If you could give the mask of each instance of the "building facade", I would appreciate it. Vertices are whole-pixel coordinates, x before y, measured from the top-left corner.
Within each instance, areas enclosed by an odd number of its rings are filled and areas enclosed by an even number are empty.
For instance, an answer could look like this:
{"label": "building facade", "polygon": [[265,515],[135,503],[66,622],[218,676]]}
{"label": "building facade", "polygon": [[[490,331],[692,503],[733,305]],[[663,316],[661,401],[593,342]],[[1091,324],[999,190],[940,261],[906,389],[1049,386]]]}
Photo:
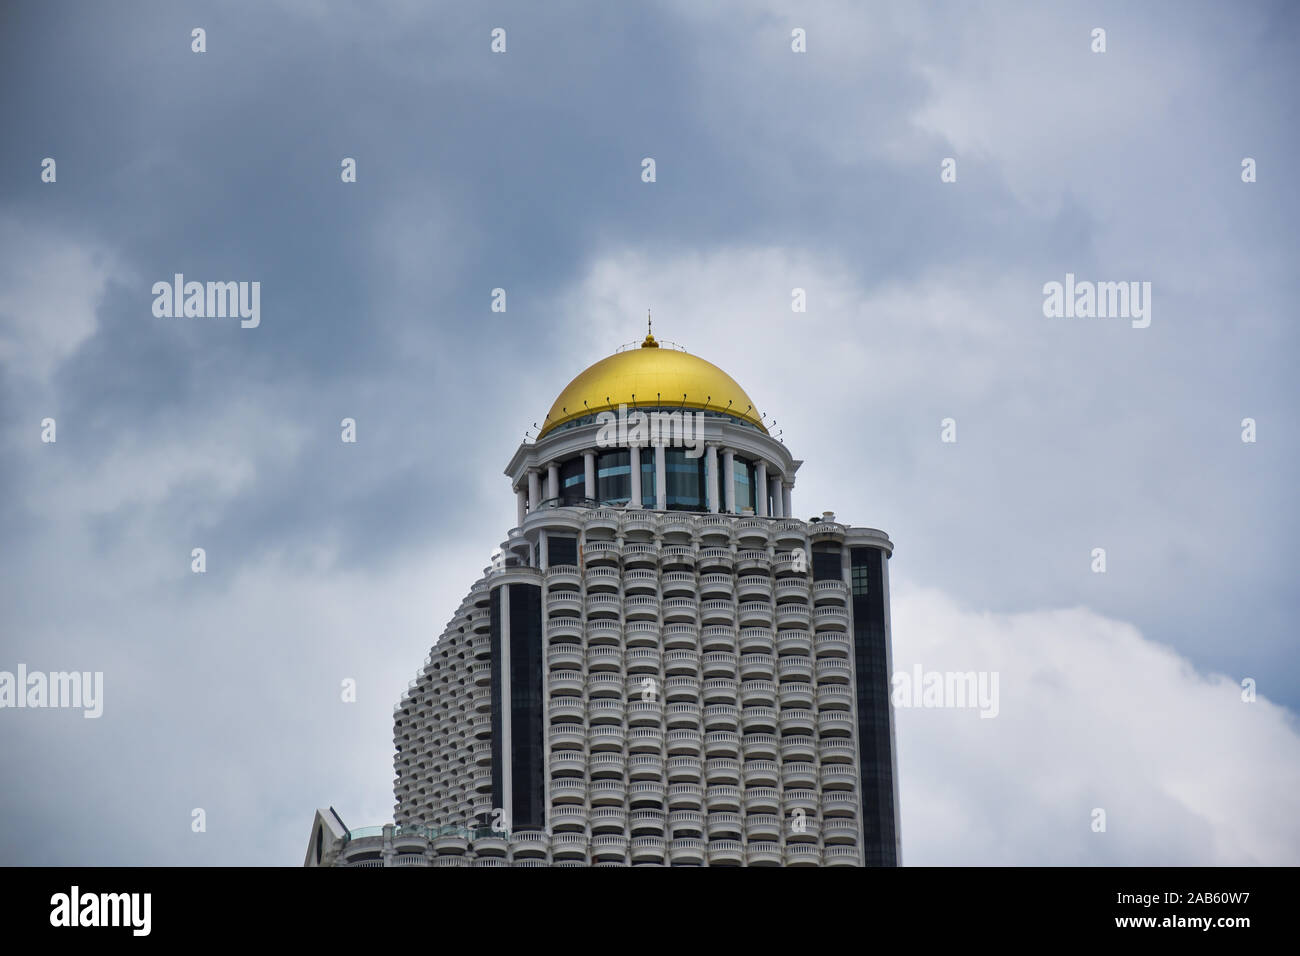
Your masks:
{"label": "building facade", "polygon": [[396,826],[433,866],[763,865],[891,866],[900,864],[894,719],[890,705],[889,539],[882,531],[845,525],[828,512],[807,521],[794,517],[791,500],[800,462],[774,437],[744,391],[721,368],[647,337],[643,345],[618,352],[585,370],[560,394],[535,439],[521,445],[505,469],[516,495],[517,522],[434,646],[394,714]]}

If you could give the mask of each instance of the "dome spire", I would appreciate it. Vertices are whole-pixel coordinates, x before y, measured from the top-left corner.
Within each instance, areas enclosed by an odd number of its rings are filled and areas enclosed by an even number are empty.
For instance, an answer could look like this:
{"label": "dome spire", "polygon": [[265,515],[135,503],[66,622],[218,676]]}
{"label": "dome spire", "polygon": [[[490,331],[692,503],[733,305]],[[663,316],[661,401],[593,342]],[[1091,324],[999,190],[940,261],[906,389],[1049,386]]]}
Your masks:
{"label": "dome spire", "polygon": [[659,346],[652,334],[651,313],[649,309],[647,311],[647,335],[641,346],[643,348],[658,348]]}

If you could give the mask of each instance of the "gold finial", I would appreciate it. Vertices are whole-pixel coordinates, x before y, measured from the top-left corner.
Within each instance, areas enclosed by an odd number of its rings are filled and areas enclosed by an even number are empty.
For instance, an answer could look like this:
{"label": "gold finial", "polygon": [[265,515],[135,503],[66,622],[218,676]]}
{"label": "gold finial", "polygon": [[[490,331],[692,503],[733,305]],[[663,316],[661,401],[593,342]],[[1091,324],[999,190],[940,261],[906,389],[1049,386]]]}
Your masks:
{"label": "gold finial", "polygon": [[652,334],[651,313],[649,309],[647,311],[647,334],[646,338],[642,344],[641,348],[658,348],[659,346]]}

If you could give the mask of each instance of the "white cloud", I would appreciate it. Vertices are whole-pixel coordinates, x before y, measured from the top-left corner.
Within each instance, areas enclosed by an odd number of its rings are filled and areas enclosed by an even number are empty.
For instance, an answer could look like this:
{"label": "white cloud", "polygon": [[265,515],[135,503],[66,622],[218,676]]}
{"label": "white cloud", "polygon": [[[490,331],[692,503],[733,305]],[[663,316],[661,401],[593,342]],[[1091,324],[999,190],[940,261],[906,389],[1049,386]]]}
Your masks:
{"label": "white cloud", "polygon": [[[1297,865],[1300,861],[1300,742],[1294,714],[1262,697],[1244,704],[1237,677],[1201,674],[1172,649],[1149,641],[1134,627],[1082,608],[993,615],[964,608],[939,591],[893,583],[894,671],[921,664],[926,671],[998,671],[1001,713],[985,720],[975,710],[902,708],[897,713],[904,859],[908,865],[1053,864],[1166,865]],[[1107,832],[1091,831],[1091,811],[1099,807],[1107,812]]]}
{"label": "white cloud", "polygon": [[121,279],[120,268],[106,250],[6,216],[0,216],[0,362],[21,374],[44,382],[59,363],[71,355],[99,327],[95,312],[111,279]]}

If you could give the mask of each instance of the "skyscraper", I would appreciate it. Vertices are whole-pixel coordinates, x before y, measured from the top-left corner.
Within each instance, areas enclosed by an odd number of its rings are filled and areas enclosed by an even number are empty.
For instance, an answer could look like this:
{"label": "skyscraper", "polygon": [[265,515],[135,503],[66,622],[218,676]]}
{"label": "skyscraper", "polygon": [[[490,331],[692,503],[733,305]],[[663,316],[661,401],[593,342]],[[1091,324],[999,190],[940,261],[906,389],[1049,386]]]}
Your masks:
{"label": "skyscraper", "polygon": [[[800,461],[770,431],[748,395],[723,369],[647,336],[641,346],[626,348],[585,369],[559,394],[534,439],[521,445],[505,468],[518,502],[516,525],[464,600],[395,711],[396,825],[349,853],[340,820],[321,811],[309,859],[382,865],[398,858],[441,865],[896,865],[900,862],[895,744],[890,699],[889,538],[881,531],[844,525],[829,512],[805,521],[794,517],[791,498]],[[326,829],[336,842],[332,853],[321,850]],[[394,835],[407,841],[405,852],[394,851]]]}

